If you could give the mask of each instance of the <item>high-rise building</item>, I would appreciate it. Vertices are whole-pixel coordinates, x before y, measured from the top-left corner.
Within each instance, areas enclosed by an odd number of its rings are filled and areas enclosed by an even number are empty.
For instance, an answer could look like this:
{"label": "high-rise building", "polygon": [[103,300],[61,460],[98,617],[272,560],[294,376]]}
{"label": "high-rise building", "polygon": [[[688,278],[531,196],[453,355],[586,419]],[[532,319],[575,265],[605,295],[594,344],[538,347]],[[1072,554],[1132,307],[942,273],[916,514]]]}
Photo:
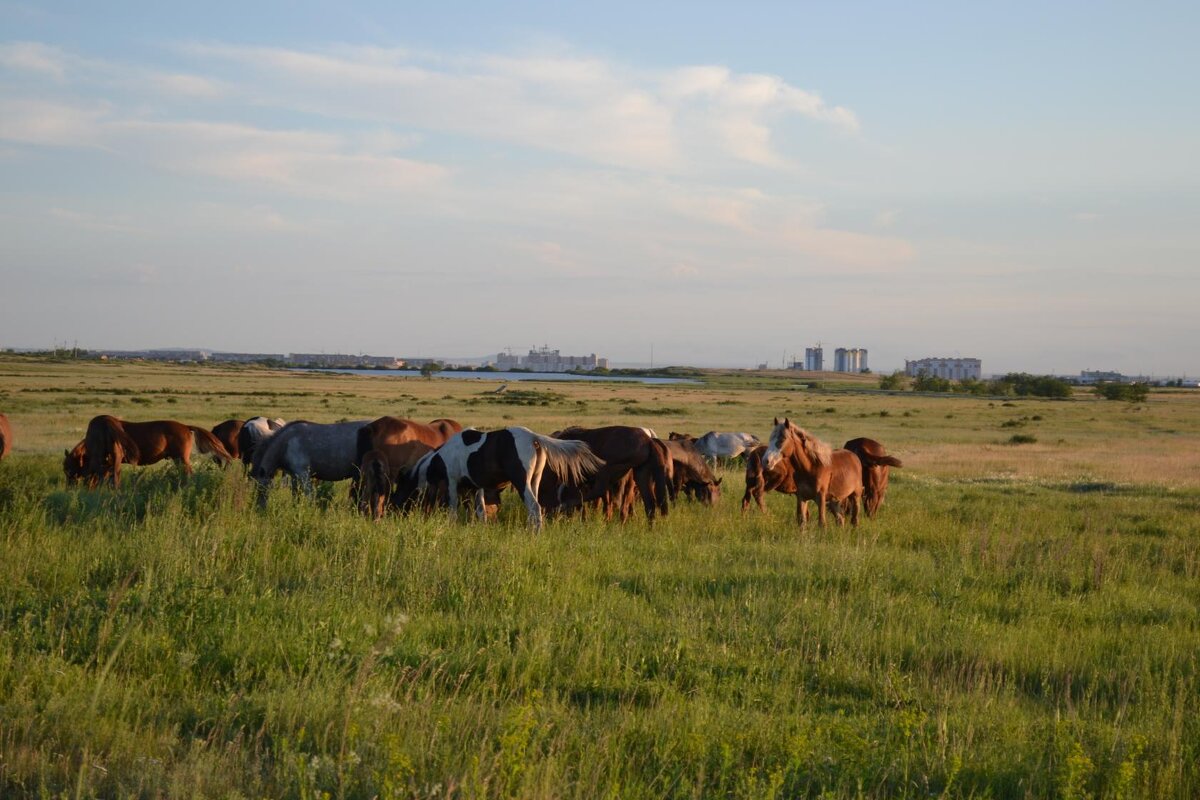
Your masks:
{"label": "high-rise building", "polygon": [[823,371],[823,349],[819,346],[815,347],[810,347],[805,349],[805,370],[810,371]]}
{"label": "high-rise building", "polygon": [[835,363],[834,370],[838,372],[858,373],[867,370],[867,350],[863,348],[836,348],[835,353]]}
{"label": "high-rise building", "polygon": [[981,379],[981,360],[976,358],[926,358],[912,361],[906,360],[905,374],[914,377],[924,374],[949,380]]}

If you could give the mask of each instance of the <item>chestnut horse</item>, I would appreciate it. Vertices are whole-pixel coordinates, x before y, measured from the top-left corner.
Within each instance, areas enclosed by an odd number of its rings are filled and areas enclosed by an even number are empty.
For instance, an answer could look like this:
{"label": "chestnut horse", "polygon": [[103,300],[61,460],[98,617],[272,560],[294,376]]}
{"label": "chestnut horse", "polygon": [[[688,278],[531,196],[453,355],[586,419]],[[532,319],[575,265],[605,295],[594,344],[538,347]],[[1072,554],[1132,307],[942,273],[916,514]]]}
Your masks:
{"label": "chestnut horse", "polygon": [[793,495],[797,492],[793,471],[781,461],[774,469],[766,469],[763,464],[763,457],[767,449],[767,445],[760,445],[746,453],[745,492],[742,501],[742,509],[743,515],[749,507],[752,500],[756,501],[761,512],[767,512],[763,496],[770,491],[777,491],[784,494]]}
{"label": "chestnut horse", "polygon": [[449,438],[463,430],[463,426],[455,420],[442,418],[432,420],[428,425],[412,420],[389,416],[384,416],[374,420],[361,428],[358,434],[357,453],[359,460],[369,451],[387,445],[397,445],[409,442],[420,442],[434,449],[444,444]]}
{"label": "chestnut horse", "polygon": [[410,469],[427,454],[434,449],[421,442],[407,442],[399,445],[383,445],[367,452],[360,463],[360,479],[359,498],[361,511],[377,520],[383,517],[389,500],[403,472]]}
{"label": "chestnut horse", "polygon": [[826,523],[827,504],[834,503],[839,523],[843,522],[841,507],[842,501],[849,500],[852,525],[858,525],[859,503],[863,493],[862,464],[857,455],[845,449],[834,450],[826,443],[796,425],[786,418],[781,422],[776,418],[763,459],[763,468],[771,470],[782,464],[791,469],[797,490],[797,520],[801,526],[807,524],[809,499],[817,502],[819,521],[823,527]]}
{"label": "chestnut horse", "polygon": [[882,504],[886,494],[889,478],[889,467],[902,467],[902,461],[892,456],[888,455],[883,445],[872,439],[860,437],[846,442],[843,448],[856,454],[862,463],[862,471],[864,488],[863,505],[868,517],[873,517]]}
{"label": "chestnut horse", "polygon": [[[631,471],[642,498],[647,518],[652,523],[657,513],[667,517],[669,506],[672,460],[665,443],[653,436],[645,428],[626,426],[609,426],[592,429],[573,427],[554,433],[553,437],[586,442],[594,453],[605,462],[579,500],[584,503],[601,498],[616,491],[622,478]],[[622,508],[622,523],[629,518]]]}
{"label": "chestnut horse", "polygon": [[209,430],[172,420],[160,420],[144,422],[123,421],[109,415],[99,415],[89,422],[84,441],[86,456],[83,473],[92,486],[107,478],[114,488],[119,488],[121,463],[144,466],[169,458],[182,468],[186,477],[192,475],[191,452],[194,445],[201,453],[213,455],[222,466],[233,459],[219,441]]}
{"label": "chestnut horse", "polygon": [[240,432],[245,424],[243,420],[229,419],[218,424],[210,430],[233,459],[240,458],[240,451],[238,439]]}
{"label": "chestnut horse", "polygon": [[9,454],[12,448],[12,430],[10,424],[6,415],[0,413],[0,461]]}

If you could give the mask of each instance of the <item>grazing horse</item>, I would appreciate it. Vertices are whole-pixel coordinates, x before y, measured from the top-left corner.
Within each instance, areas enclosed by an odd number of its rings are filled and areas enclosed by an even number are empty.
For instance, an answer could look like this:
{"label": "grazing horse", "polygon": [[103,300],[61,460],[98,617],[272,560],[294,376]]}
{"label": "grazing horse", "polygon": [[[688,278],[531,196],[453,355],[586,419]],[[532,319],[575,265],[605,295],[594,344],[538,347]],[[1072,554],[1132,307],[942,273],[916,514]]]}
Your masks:
{"label": "grazing horse", "polygon": [[763,457],[767,449],[766,445],[760,445],[746,453],[745,492],[742,501],[742,509],[743,515],[749,507],[752,499],[756,501],[761,512],[767,512],[764,500],[765,493],[771,491],[792,495],[796,494],[796,485],[793,472],[785,463],[781,462],[773,469],[767,470],[763,464]]}
{"label": "grazing horse", "polygon": [[[537,434],[524,427],[510,427],[490,432],[467,429],[456,434],[437,450],[430,462],[438,461],[444,466],[447,494],[451,517],[457,519],[460,483],[485,492],[510,484],[518,491],[527,508],[530,523],[539,531],[543,520],[542,510],[537,498],[543,472],[547,466],[567,482],[578,483],[586,476],[602,468],[604,464],[584,442],[563,440]],[[482,520],[486,515],[488,498],[482,493],[477,496],[477,513]],[[423,481],[427,484],[431,477],[427,474]]]}
{"label": "grazing horse", "polygon": [[889,467],[902,467],[902,461],[892,456],[888,455],[883,445],[872,439],[859,437],[846,442],[843,447],[857,455],[862,463],[862,473],[864,488],[863,500],[864,508],[868,517],[873,517],[884,501],[889,480]]}
{"label": "grazing horse", "polygon": [[759,440],[752,434],[741,432],[724,432],[710,431],[695,440],[696,447],[703,455],[711,460],[732,459],[759,445]]}
{"label": "grazing horse", "polygon": [[256,416],[245,421],[239,431],[237,440],[238,444],[239,455],[244,465],[251,466],[256,449],[261,443],[272,436],[286,425],[285,421],[281,419]]}
{"label": "grazing horse", "polygon": [[359,463],[360,476],[359,503],[361,511],[377,520],[383,517],[390,497],[398,483],[401,473],[411,468],[427,454],[434,450],[430,446],[421,442],[407,442],[399,445],[384,445],[369,451]]}
{"label": "grazing horse", "polygon": [[0,413],[0,460],[2,460],[11,452],[13,439],[11,426],[6,415]]}
{"label": "grazing horse", "polygon": [[455,420],[441,418],[433,420],[428,424],[390,416],[384,416],[372,421],[359,430],[357,444],[357,454],[360,460],[369,450],[378,449],[386,445],[397,445],[409,442],[420,442],[434,449],[440,447],[453,435],[463,430],[463,426]]}
{"label": "grazing horse", "polygon": [[801,526],[806,524],[808,515],[807,502],[812,499],[817,502],[819,521],[823,527],[826,523],[826,510],[829,503],[834,503],[839,523],[843,522],[841,507],[842,501],[849,500],[852,525],[858,525],[859,501],[863,493],[862,463],[854,453],[844,449],[834,450],[827,444],[785,418],[782,423],[776,418],[763,459],[763,467],[770,471],[782,464],[791,469],[796,487],[797,507],[797,520]]}
{"label": "grazing horse", "polygon": [[240,449],[238,443],[238,436],[245,424],[243,420],[229,419],[214,426],[211,431],[217,438],[228,453],[235,459],[240,457]]}
{"label": "grazing horse", "polygon": [[85,457],[82,475],[87,478],[89,486],[94,486],[104,479],[109,479],[114,489],[119,487],[121,463],[144,466],[169,458],[181,467],[186,477],[193,474],[190,459],[193,445],[202,453],[214,455],[217,461],[223,466],[233,459],[218,439],[208,430],[171,420],[140,422],[123,421],[108,415],[100,415],[90,420],[84,440]]}
{"label": "grazing horse", "polygon": [[312,493],[312,479],[338,481],[357,477],[359,462],[356,453],[358,431],[368,421],[360,420],[327,424],[321,424],[304,421],[294,421],[280,429],[256,448],[250,471],[252,477],[258,484],[258,502],[260,507],[265,508],[274,476],[279,471],[287,472],[306,493]]}
{"label": "grazing horse", "polygon": [[669,439],[665,443],[673,462],[673,478],[671,484],[671,495],[674,500],[681,491],[707,505],[713,505],[719,499],[721,479],[715,477],[710,467],[693,442],[686,439]]}
{"label": "grazing horse", "polygon": [[[552,434],[557,438],[584,441],[605,463],[579,501],[585,503],[608,495],[620,497],[616,492],[622,478],[631,471],[641,495],[647,518],[652,523],[658,513],[666,517],[669,510],[670,487],[672,460],[664,442],[650,435],[645,428],[626,426],[609,426],[591,429],[572,427]],[[621,521],[626,522],[629,514],[623,506]]]}

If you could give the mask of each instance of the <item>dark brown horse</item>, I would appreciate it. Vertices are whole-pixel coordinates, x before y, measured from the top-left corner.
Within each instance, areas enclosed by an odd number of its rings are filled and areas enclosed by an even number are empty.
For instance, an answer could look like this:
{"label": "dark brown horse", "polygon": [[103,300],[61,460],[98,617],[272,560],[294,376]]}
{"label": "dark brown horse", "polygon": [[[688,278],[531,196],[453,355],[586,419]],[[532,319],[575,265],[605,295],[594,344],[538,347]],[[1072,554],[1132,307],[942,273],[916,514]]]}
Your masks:
{"label": "dark brown horse", "polygon": [[245,423],[243,420],[229,419],[213,427],[211,431],[233,459],[240,458],[239,435]]}
{"label": "dark brown horse", "polygon": [[888,455],[883,445],[876,440],[860,437],[846,442],[843,448],[856,454],[862,463],[862,473],[864,488],[863,500],[864,508],[868,517],[873,517],[883,503],[888,485],[890,467],[902,467],[902,461],[892,456]]}
{"label": "dark brown horse", "polygon": [[0,461],[11,452],[13,436],[11,426],[6,415],[0,413]]}
{"label": "dark brown horse", "polygon": [[171,420],[161,420],[145,422],[127,422],[108,415],[100,415],[89,422],[84,441],[85,457],[84,475],[92,486],[107,478],[116,489],[119,485],[121,463],[146,466],[169,457],[184,470],[185,477],[192,474],[190,458],[193,445],[202,453],[213,454],[221,465],[226,464],[233,459],[215,436],[205,429]]}
{"label": "dark brown horse", "polygon": [[[554,438],[584,441],[605,464],[591,480],[589,486],[580,499],[584,503],[610,495],[615,498],[621,497],[615,493],[623,476],[632,471],[634,480],[641,494],[647,518],[652,522],[658,513],[665,517],[669,512],[670,484],[672,460],[665,443],[653,436],[644,428],[628,426],[609,426],[592,429],[574,427],[553,433]],[[629,518],[622,508],[622,523]]]}
{"label": "dark brown horse", "polygon": [[781,464],[790,469],[796,486],[797,508],[796,512],[797,520],[801,526],[806,524],[808,516],[808,500],[816,501],[820,525],[825,526],[827,508],[831,503],[840,524],[844,522],[841,509],[843,501],[849,500],[852,525],[858,525],[859,501],[863,493],[862,464],[856,454],[844,449],[834,450],[826,443],[796,425],[786,418],[781,422],[776,418],[763,459],[764,469],[775,469]]}
{"label": "dark brown horse", "polygon": [[698,500],[707,505],[712,505],[719,499],[721,479],[715,477],[707,461],[696,447],[693,440],[679,438],[667,440],[665,444],[673,462],[673,474],[671,484],[671,496],[674,501],[682,490],[687,496]]}
{"label": "dark brown horse", "polygon": [[763,464],[763,457],[767,449],[767,445],[760,445],[746,454],[745,491],[742,501],[742,513],[746,512],[752,500],[756,501],[761,512],[766,513],[764,497],[767,492],[775,491],[793,496],[796,492],[796,484],[791,469],[781,462],[773,469],[767,469]]}
{"label": "dark brown horse", "polygon": [[401,473],[410,469],[428,453],[434,449],[421,442],[407,442],[399,445],[384,445],[367,453],[360,463],[360,475],[359,502],[361,511],[377,520],[383,517],[390,498],[398,483]]}

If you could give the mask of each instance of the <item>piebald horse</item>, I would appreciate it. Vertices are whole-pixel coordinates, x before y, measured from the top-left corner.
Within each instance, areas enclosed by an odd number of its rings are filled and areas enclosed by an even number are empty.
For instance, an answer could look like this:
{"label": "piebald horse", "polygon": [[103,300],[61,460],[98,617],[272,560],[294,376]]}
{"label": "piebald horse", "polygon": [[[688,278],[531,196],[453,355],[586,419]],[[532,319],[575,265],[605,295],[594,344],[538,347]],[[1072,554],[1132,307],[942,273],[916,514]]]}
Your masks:
{"label": "piebald horse", "polygon": [[791,469],[796,488],[797,506],[796,515],[799,525],[805,526],[808,516],[807,501],[816,500],[820,525],[825,526],[827,505],[832,501],[835,505],[839,523],[843,522],[840,506],[843,500],[849,501],[852,525],[858,525],[859,502],[863,494],[862,463],[854,453],[844,449],[834,450],[826,443],[796,425],[786,418],[781,422],[776,418],[763,457],[763,469],[773,470],[780,465]]}
{"label": "piebald horse", "polygon": [[[581,483],[585,477],[598,471],[604,464],[584,442],[562,440],[538,434],[524,427],[510,427],[490,432],[468,429],[454,435],[431,456],[429,464],[439,462],[445,471],[446,488],[451,518],[456,520],[458,516],[458,496],[460,483],[478,490],[476,506],[479,519],[486,519],[486,492],[510,484],[517,490],[526,506],[530,524],[539,531],[543,520],[542,510],[537,498],[543,472],[548,465],[557,475],[572,483]],[[427,474],[418,489],[425,490],[430,479]]]}

